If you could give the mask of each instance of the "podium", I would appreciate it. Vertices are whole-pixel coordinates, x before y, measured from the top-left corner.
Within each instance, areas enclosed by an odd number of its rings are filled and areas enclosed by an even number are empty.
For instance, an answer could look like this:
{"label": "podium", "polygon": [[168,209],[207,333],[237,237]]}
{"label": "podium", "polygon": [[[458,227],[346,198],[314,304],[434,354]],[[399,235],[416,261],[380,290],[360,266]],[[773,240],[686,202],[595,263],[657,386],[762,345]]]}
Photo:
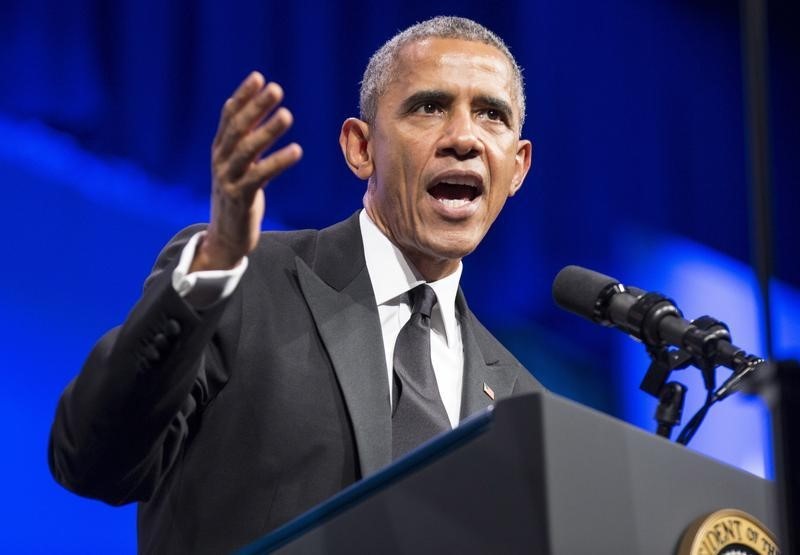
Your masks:
{"label": "podium", "polygon": [[418,554],[422,553],[637,554],[675,555],[681,536],[693,520],[721,508],[735,508],[747,512],[776,532],[777,524],[774,484],[553,394],[539,393],[500,401],[494,407],[467,420],[451,432],[429,442],[396,463],[354,485],[290,523],[243,549],[240,553],[337,554],[349,553]]}

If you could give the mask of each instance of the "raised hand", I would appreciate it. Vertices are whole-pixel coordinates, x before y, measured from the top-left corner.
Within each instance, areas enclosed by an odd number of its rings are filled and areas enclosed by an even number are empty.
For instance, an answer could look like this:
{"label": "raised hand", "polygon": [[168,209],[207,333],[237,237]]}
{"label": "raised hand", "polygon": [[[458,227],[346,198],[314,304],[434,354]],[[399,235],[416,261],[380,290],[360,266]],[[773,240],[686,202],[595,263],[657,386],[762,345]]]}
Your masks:
{"label": "raised hand", "polygon": [[246,78],[235,92],[224,104],[218,129],[212,145],[211,156],[212,183],[211,220],[207,234],[197,250],[190,271],[222,269],[231,269],[257,245],[265,207],[264,185],[297,162],[302,157],[302,149],[298,144],[292,143],[263,157],[263,152],[270,148],[292,126],[293,116],[286,107],[278,107],[283,99],[283,89],[275,82],[266,83],[263,75],[254,71]]}

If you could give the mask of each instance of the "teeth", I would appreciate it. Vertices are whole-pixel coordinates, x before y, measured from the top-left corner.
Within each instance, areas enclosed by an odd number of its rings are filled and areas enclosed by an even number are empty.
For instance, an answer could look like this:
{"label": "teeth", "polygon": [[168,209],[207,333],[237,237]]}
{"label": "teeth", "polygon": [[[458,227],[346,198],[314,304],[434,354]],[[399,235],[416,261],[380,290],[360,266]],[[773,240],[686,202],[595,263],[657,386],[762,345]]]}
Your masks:
{"label": "teeth", "polygon": [[471,202],[467,199],[436,199],[441,203],[446,206],[450,208],[458,208],[469,204]]}
{"label": "teeth", "polygon": [[456,185],[467,186],[473,188],[477,188],[477,185],[473,182],[468,182],[452,180],[448,180],[443,182],[451,185]]}

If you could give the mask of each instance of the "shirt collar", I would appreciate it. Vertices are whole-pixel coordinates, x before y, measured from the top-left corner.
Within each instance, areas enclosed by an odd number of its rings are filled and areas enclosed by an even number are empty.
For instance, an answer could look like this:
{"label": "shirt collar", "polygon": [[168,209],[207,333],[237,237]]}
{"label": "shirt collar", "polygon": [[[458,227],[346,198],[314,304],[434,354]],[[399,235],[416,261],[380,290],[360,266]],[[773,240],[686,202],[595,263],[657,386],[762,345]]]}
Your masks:
{"label": "shirt collar", "polygon": [[[366,265],[371,281],[377,305],[398,304],[400,296],[425,281],[419,273],[396,246],[381,232],[362,208],[359,220]],[[448,342],[456,332],[455,300],[463,267],[463,263],[459,262],[457,269],[449,275],[437,281],[428,283],[436,294]]]}

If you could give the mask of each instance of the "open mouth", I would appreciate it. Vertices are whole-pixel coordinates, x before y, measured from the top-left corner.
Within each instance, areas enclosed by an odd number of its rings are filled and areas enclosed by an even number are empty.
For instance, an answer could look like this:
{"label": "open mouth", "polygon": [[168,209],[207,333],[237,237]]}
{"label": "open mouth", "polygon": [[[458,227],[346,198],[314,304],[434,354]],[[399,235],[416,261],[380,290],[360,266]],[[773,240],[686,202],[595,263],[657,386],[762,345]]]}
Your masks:
{"label": "open mouth", "polygon": [[483,187],[479,180],[468,178],[454,178],[450,177],[438,182],[431,186],[428,190],[429,194],[446,207],[457,208],[468,205],[483,193]]}

